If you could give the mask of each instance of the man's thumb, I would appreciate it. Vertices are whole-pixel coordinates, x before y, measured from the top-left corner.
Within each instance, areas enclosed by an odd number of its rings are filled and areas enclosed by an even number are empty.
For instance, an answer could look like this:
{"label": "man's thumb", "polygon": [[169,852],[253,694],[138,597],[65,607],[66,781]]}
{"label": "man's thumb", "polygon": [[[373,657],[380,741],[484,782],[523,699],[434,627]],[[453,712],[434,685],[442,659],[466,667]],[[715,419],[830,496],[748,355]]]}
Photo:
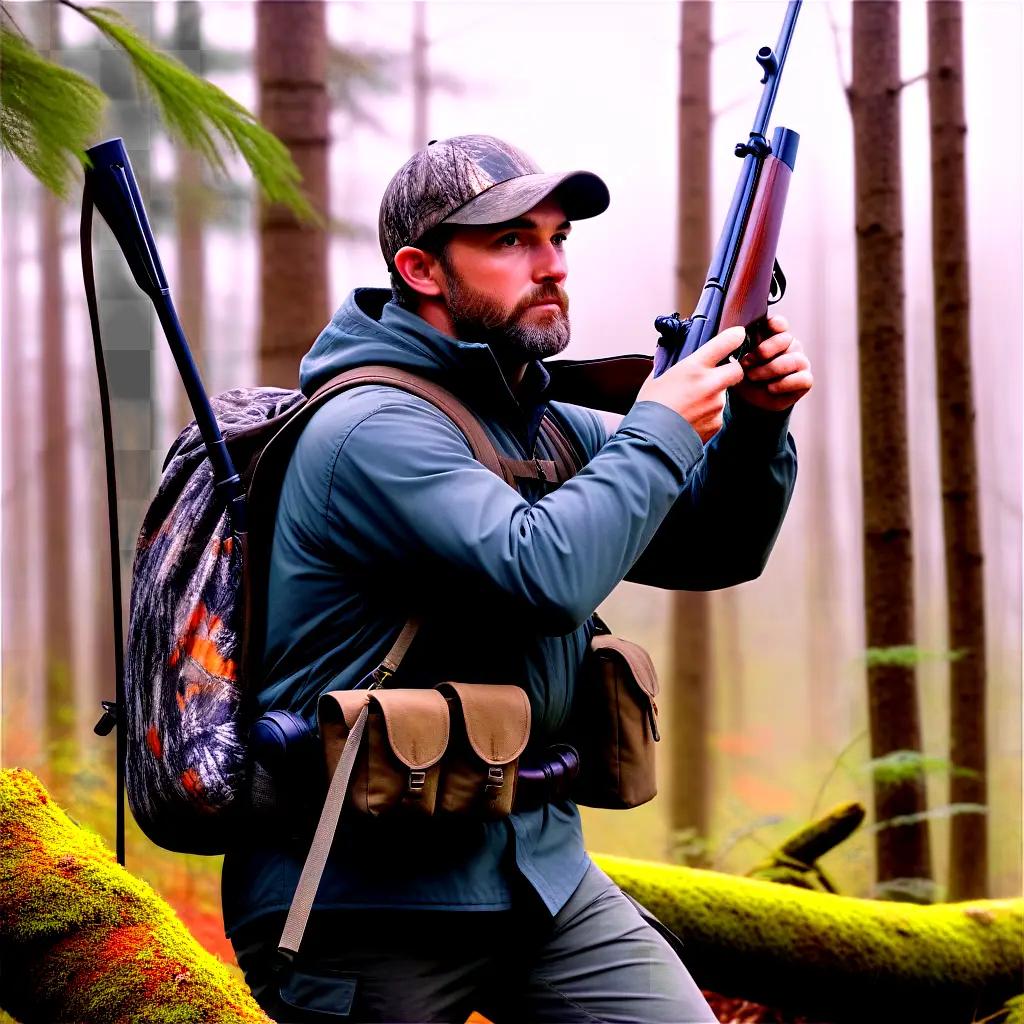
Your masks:
{"label": "man's thumb", "polygon": [[707,365],[715,366],[726,358],[742,344],[746,335],[745,328],[739,326],[731,327],[712,338],[702,346],[701,350],[704,354],[704,360]]}

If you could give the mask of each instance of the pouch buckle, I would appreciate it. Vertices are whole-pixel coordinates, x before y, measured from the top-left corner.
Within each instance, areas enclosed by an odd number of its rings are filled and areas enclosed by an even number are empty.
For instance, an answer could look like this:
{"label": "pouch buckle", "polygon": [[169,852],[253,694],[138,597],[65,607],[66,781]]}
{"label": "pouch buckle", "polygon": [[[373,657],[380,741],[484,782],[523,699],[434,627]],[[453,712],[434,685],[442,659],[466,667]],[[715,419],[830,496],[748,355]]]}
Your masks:
{"label": "pouch buckle", "polygon": [[418,795],[422,790],[425,784],[426,776],[426,772],[422,770],[413,770],[409,772],[408,783],[408,788],[411,793]]}
{"label": "pouch buckle", "polygon": [[502,767],[498,766],[491,766],[488,770],[488,782],[485,784],[484,791],[487,796],[492,799],[497,797],[504,784],[504,771]]}

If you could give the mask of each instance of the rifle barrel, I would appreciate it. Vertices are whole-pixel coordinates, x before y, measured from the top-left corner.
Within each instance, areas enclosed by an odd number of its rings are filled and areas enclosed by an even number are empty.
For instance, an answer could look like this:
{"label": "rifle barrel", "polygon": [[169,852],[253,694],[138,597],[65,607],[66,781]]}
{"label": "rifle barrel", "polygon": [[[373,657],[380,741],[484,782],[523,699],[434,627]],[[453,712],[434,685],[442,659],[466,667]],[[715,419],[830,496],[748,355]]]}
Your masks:
{"label": "rifle barrel", "polygon": [[801,5],[803,0],[790,0],[774,51],[767,47],[762,47],[758,52],[758,61],[765,70],[765,85],[751,132],[751,137],[757,136],[763,138],[773,108],[780,79]]}

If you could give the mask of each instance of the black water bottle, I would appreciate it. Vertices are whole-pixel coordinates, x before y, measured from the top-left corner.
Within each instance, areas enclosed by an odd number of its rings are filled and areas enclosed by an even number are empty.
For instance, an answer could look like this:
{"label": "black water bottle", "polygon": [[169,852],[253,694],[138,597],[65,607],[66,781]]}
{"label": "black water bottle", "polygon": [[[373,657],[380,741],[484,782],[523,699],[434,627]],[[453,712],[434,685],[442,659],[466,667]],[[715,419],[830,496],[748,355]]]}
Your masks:
{"label": "black water bottle", "polygon": [[314,725],[296,713],[285,711],[272,711],[265,714],[255,722],[250,731],[249,741],[252,758],[271,776],[278,788],[286,791],[296,787],[308,789],[321,785],[323,771],[321,761],[318,733]]}

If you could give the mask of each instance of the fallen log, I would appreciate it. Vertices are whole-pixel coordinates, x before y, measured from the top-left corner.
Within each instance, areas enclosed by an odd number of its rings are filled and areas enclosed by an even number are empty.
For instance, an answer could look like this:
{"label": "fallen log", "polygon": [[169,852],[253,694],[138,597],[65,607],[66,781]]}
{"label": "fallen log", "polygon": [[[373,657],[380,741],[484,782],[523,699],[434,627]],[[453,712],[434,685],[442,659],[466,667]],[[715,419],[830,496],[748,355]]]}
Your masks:
{"label": "fallen log", "polygon": [[148,885],[121,868],[99,838],[76,825],[50,798],[38,780],[28,771],[14,769],[0,772],[0,1006],[23,1024],[169,1024],[248,1024],[269,1022],[246,988],[223,963],[202,949],[169,907]]}
{"label": "fallen log", "polygon": [[988,900],[929,906],[858,899],[710,871],[601,855],[594,860],[623,888],[652,911],[683,940],[685,964],[702,988],[776,1007],[821,1022],[936,1022],[964,1024],[993,1014],[1024,988],[1024,899]]}
{"label": "fallen log", "polygon": [[[702,988],[784,1009],[816,1021],[891,1021],[966,1022],[994,1012],[1021,990],[1024,900],[997,900],[928,907],[854,899],[713,872],[611,857],[596,857],[597,862],[625,889],[648,906],[684,939],[686,963]],[[55,804],[30,772],[0,770],[0,1007],[25,1024],[137,1024],[245,1024],[268,1021],[241,982],[197,944],[171,910],[149,886],[119,868],[99,838],[79,827]]]}

